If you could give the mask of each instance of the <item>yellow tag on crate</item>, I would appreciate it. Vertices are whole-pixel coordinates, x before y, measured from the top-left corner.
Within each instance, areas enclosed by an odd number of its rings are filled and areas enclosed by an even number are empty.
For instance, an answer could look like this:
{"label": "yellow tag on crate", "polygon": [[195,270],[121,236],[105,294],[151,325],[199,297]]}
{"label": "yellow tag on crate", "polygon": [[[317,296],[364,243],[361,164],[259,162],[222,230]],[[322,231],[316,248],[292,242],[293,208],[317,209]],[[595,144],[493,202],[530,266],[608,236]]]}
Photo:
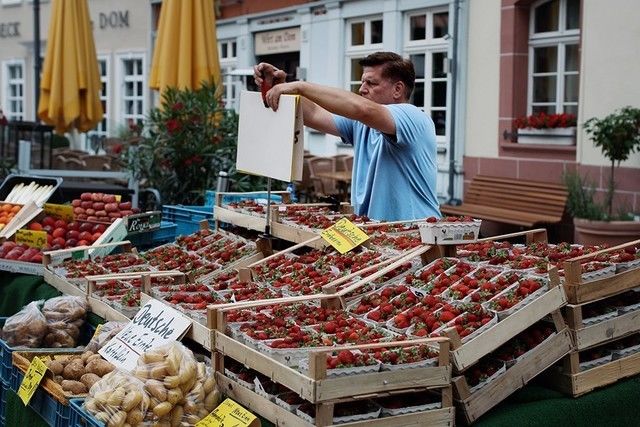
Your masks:
{"label": "yellow tag on crate", "polygon": [[21,244],[25,244],[31,247],[38,248],[44,248],[47,244],[47,231],[40,231],[20,229],[16,231],[15,239],[16,243]]}
{"label": "yellow tag on crate", "polygon": [[45,213],[62,219],[68,222],[74,221],[73,206],[69,205],[55,204],[46,203],[44,207]]}
{"label": "yellow tag on crate", "polygon": [[46,372],[47,368],[44,362],[37,356],[33,358],[33,359],[25,375],[17,393],[26,407],[40,383]]}
{"label": "yellow tag on crate", "polygon": [[234,401],[228,398],[227,398],[206,417],[196,423],[196,427],[260,427],[260,421],[257,417]]}
{"label": "yellow tag on crate", "polygon": [[100,333],[103,326],[103,324],[98,324],[96,328],[94,333],[92,339],[98,336],[99,336]]}
{"label": "yellow tag on crate", "polygon": [[354,224],[346,218],[342,218],[334,225],[322,231],[321,236],[324,240],[330,244],[342,254],[343,254],[353,249],[370,238],[370,237]]}

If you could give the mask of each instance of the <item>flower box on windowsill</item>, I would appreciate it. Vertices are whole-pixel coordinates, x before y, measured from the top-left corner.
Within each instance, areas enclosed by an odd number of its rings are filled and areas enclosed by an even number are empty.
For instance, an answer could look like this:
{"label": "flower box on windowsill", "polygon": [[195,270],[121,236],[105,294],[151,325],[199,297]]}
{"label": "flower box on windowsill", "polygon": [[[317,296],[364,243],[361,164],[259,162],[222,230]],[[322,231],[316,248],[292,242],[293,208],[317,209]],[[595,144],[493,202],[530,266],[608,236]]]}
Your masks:
{"label": "flower box on windowsill", "polygon": [[566,128],[537,129],[531,128],[518,129],[518,137],[517,142],[520,144],[535,144],[568,145],[575,145],[576,141],[576,127],[570,127]]}

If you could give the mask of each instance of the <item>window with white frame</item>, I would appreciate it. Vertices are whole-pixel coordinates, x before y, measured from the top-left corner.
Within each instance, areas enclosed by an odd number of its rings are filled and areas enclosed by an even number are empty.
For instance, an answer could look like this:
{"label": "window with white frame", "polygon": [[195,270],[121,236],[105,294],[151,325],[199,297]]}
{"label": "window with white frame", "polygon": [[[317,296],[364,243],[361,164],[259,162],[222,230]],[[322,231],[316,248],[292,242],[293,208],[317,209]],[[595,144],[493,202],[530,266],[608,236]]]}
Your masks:
{"label": "window with white frame", "polygon": [[3,83],[3,99],[1,107],[4,114],[9,121],[19,121],[24,120],[25,96],[25,64],[24,60],[10,60],[4,62],[2,67]]}
{"label": "window with white frame", "polygon": [[537,2],[532,5],[530,15],[528,101],[528,113],[568,113],[577,114],[579,93],[578,89],[579,81],[579,70],[580,0],[546,0]]}
{"label": "window with white frame", "polygon": [[100,75],[101,87],[99,95],[103,110],[103,120],[97,125],[95,129],[90,132],[91,135],[105,136],[105,137],[109,136],[109,85],[109,65],[108,58],[98,56],[98,68]]}
{"label": "window with white frame", "polygon": [[445,142],[448,132],[450,79],[447,71],[449,43],[447,35],[449,30],[449,15],[447,9],[438,8],[408,13],[405,18],[404,55],[409,58],[414,65],[416,73],[415,88],[410,102],[425,111],[432,119],[435,125],[436,135],[438,142]]}
{"label": "window with white frame", "polygon": [[239,106],[239,90],[237,82],[230,73],[237,67],[237,44],[235,40],[221,40],[218,44],[218,50],[220,59],[220,63],[222,75],[222,101],[225,106],[225,108],[238,110]]}
{"label": "window with white frame", "polygon": [[135,123],[144,120],[145,112],[144,108],[145,106],[145,81],[144,62],[142,56],[130,56],[121,58],[121,71],[122,79],[120,100],[121,98],[121,117],[125,125],[131,122]]}
{"label": "window with white frame", "polygon": [[381,15],[376,17],[360,18],[354,19],[347,21],[347,43],[346,54],[347,62],[345,67],[349,89],[353,92],[358,93],[361,83],[362,67],[359,63],[360,60],[370,54],[380,50],[383,46],[383,21]]}

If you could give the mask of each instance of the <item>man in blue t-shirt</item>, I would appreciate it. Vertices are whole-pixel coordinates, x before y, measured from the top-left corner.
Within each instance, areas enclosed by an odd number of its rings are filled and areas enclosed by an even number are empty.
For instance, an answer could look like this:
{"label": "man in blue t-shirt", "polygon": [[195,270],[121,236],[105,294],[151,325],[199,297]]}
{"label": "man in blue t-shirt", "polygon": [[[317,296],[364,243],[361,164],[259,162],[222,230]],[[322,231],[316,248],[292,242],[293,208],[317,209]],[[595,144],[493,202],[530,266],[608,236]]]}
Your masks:
{"label": "man in blue t-shirt", "polygon": [[285,83],[286,73],[267,63],[261,63],[254,67],[255,82],[260,87],[264,79],[270,80],[275,84],[266,94],[266,102],[273,110],[277,110],[280,94],[297,94],[302,96],[303,117],[305,125],[322,132],[338,136],[354,146],[354,157],[351,200],[355,213],[375,219],[388,221],[417,219],[440,215],[436,193],[437,166],[435,133],[433,121],[423,112],[408,102],[414,87],[415,71],[411,62],[392,52],[376,52],[359,61],[363,68],[360,96],[348,91],[301,81]]}

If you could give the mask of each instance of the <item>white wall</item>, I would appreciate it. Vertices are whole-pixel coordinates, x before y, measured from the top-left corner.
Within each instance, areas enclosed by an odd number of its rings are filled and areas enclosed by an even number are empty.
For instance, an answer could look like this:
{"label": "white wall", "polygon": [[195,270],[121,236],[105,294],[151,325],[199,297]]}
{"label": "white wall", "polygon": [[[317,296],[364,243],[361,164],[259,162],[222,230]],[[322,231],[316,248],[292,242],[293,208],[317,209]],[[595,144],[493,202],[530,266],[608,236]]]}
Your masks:
{"label": "white wall", "polygon": [[468,41],[467,86],[465,155],[477,157],[498,157],[498,147],[496,143],[498,139],[499,85],[500,47],[500,26],[501,4],[500,0],[469,1],[469,34]]}
{"label": "white wall", "polygon": [[[603,117],[621,107],[629,105],[640,109],[640,3],[636,0],[618,0],[614,2],[597,0],[583,0],[582,52],[579,120],[580,124],[592,117]],[[597,147],[596,149],[583,131],[579,136],[578,145],[578,161],[583,164],[600,165],[609,164]],[[622,165],[640,167],[640,154],[636,154]]]}

